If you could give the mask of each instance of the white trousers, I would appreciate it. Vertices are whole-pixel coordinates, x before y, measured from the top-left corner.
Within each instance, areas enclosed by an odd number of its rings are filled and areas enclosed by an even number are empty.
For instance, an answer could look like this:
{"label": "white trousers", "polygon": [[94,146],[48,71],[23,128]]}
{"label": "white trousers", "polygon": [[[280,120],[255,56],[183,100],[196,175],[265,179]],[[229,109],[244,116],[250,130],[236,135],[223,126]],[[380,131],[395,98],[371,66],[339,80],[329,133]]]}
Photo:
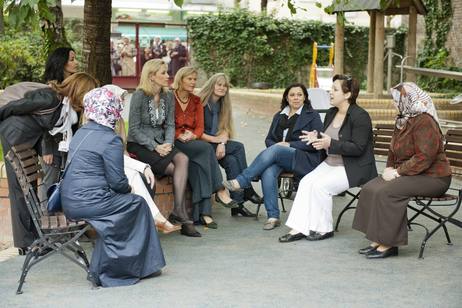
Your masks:
{"label": "white trousers", "polygon": [[147,189],[141,177],[140,173],[143,173],[144,169],[147,165],[141,162],[131,158],[124,154],[124,170],[125,174],[128,178],[129,184],[132,188],[132,193],[133,193],[142,197],[145,199],[150,209],[152,216],[154,217],[159,214],[159,211]]}
{"label": "white trousers", "polygon": [[297,192],[286,225],[291,228],[306,235],[311,231],[323,232],[329,232],[333,231],[333,220],[332,216],[333,196],[338,194],[348,189],[349,185],[348,180],[344,166],[330,166],[324,162],[311,172],[302,178],[299,184]]}

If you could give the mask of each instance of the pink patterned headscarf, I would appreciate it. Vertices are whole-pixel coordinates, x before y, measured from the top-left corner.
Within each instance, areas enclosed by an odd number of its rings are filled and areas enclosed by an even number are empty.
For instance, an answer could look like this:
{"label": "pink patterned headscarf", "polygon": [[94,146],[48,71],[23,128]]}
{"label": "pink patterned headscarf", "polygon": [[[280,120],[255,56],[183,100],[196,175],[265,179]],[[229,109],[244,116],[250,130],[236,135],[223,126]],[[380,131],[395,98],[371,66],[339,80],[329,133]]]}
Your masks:
{"label": "pink patterned headscarf", "polygon": [[121,113],[123,109],[123,106],[119,96],[114,94],[113,92],[105,88],[95,88],[87,93],[84,97],[84,114],[86,118],[93,121],[97,123],[114,129],[117,121],[121,118]]}
{"label": "pink patterned headscarf", "polygon": [[395,105],[399,109],[399,114],[396,120],[396,126],[398,129],[402,129],[409,118],[415,117],[423,113],[426,113],[433,117],[435,121],[439,124],[438,114],[430,96],[426,92],[422,90],[413,82],[403,82],[390,89]]}

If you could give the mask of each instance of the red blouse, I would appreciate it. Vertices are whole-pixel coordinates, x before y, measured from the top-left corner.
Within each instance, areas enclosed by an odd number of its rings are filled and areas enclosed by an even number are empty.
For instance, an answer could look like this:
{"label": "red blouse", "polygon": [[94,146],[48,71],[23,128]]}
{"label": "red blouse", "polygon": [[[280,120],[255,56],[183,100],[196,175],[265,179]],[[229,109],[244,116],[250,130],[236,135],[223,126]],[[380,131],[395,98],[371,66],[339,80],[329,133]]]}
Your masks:
{"label": "red blouse", "polygon": [[177,139],[185,130],[189,130],[195,134],[198,140],[204,132],[204,116],[203,107],[201,103],[200,99],[197,95],[190,94],[189,103],[184,111],[182,110],[181,105],[177,100],[175,96],[175,139]]}
{"label": "red blouse", "polygon": [[424,113],[409,119],[402,130],[395,129],[395,132],[392,138],[391,145],[388,156],[387,167],[395,167],[400,175],[417,175],[421,174],[436,177],[442,177],[451,175],[451,168],[444,152],[444,146],[442,137],[438,125],[430,115]]}

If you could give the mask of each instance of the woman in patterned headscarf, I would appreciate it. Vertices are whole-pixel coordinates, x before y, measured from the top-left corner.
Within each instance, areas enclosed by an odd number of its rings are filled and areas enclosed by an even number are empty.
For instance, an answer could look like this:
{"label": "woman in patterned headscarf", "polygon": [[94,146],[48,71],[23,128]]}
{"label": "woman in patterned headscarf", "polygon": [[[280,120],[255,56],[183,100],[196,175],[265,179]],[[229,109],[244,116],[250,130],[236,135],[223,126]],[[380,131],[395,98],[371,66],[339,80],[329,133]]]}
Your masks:
{"label": "woman in patterned headscarf", "polygon": [[154,220],[145,199],[140,196],[131,193],[132,189],[124,172],[123,154],[124,150],[122,139],[113,131],[117,122],[121,117],[122,105],[119,96],[104,88],[97,88],[87,93],[84,98],[84,113],[89,122],[81,127],[71,141],[67,168],[61,186],[61,195],[64,212],[69,219],[84,220],[90,223],[96,231],[98,235],[90,266],[90,279],[95,283],[104,287],[118,286],[134,284],[142,278],[158,273],[165,264],[164,257],[154,225]]}
{"label": "woman in patterned headscarf", "polygon": [[368,182],[362,189],[353,223],[353,228],[366,234],[366,238],[371,241],[370,245],[358,251],[363,254],[370,259],[398,255],[398,246],[407,245],[407,205],[411,197],[415,196],[436,197],[443,195],[449,187],[451,180],[451,170],[445,155],[443,136],[439,126],[438,116],[430,96],[413,83],[406,82],[396,85],[391,91],[395,106],[399,112],[396,121],[396,127],[391,142],[386,167],[382,175]]}

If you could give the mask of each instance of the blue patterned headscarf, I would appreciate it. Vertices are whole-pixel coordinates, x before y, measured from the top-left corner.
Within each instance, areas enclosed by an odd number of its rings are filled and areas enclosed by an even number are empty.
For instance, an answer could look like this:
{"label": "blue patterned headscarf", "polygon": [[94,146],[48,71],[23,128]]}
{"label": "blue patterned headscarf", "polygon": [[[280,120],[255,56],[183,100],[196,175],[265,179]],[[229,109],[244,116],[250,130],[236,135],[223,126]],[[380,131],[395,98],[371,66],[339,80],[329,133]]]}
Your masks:
{"label": "blue patterned headscarf", "polygon": [[123,107],[120,96],[115,94],[111,91],[106,88],[96,88],[88,92],[84,97],[84,114],[86,118],[93,121],[97,123],[114,129],[117,122],[121,117],[121,114]]}

